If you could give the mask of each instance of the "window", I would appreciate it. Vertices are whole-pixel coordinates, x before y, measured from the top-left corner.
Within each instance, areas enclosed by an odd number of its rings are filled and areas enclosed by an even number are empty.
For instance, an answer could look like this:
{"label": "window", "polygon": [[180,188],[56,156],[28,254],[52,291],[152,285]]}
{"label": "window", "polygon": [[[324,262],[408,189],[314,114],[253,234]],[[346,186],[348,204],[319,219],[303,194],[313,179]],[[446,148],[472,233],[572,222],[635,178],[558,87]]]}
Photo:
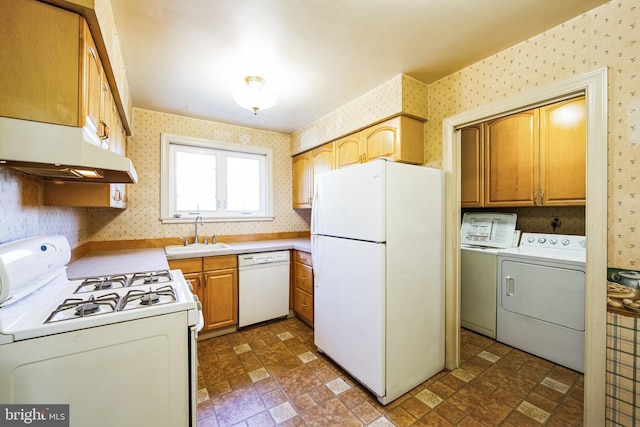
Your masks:
{"label": "window", "polygon": [[181,222],[192,221],[198,216],[212,220],[264,220],[273,219],[272,162],[272,149],[238,144],[232,144],[166,134],[162,134],[162,149],[161,200],[161,218],[163,222]]}

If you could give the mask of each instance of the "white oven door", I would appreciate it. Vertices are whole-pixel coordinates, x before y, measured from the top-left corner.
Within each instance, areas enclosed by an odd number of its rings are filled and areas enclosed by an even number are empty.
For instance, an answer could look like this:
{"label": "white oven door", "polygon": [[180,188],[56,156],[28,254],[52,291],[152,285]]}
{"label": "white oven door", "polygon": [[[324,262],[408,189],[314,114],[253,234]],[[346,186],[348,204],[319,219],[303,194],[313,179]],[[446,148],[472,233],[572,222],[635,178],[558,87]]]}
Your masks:
{"label": "white oven door", "polygon": [[190,371],[197,369],[190,359],[188,342],[196,339],[187,323],[187,311],[170,314],[21,341],[0,346],[0,402],[30,404],[69,404],[70,427],[152,426],[176,427],[189,425],[191,416],[190,387]]}

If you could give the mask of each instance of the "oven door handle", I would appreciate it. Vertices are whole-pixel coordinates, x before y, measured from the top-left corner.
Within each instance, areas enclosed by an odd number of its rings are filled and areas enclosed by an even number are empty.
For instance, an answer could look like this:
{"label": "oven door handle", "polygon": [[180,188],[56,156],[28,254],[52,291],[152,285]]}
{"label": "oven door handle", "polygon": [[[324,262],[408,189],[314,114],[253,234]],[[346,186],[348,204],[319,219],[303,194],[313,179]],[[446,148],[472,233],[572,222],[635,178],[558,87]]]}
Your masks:
{"label": "oven door handle", "polygon": [[204,322],[203,311],[202,305],[197,295],[193,293],[194,300],[196,304],[198,311],[198,322],[195,326],[195,329],[196,333],[201,331],[202,330],[204,326]]}

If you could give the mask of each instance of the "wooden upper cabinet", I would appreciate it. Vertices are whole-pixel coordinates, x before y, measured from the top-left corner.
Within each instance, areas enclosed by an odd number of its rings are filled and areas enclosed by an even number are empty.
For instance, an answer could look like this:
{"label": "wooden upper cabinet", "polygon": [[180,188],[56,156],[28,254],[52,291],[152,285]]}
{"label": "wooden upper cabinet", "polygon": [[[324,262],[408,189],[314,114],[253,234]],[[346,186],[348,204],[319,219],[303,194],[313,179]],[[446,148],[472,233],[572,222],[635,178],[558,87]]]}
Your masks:
{"label": "wooden upper cabinet", "polygon": [[311,204],[311,170],[310,153],[306,152],[295,156],[292,159],[292,172],[293,202],[292,206],[296,209],[301,208],[308,208]]}
{"label": "wooden upper cabinet", "polygon": [[485,206],[533,206],[538,191],[538,123],[539,117],[538,110],[534,109],[499,118],[486,123],[485,144]]}
{"label": "wooden upper cabinet", "polygon": [[334,169],[334,143],[332,142],[326,144],[311,151],[311,165],[313,174],[312,175],[313,180],[318,174],[329,171]]}
{"label": "wooden upper cabinet", "polygon": [[586,201],[586,115],[585,97],[581,97],[545,106],[540,108],[540,203],[545,206],[560,205],[564,206],[577,205],[583,206]]}
{"label": "wooden upper cabinet", "polygon": [[382,157],[405,163],[424,164],[424,129],[423,122],[406,116],[398,116],[394,118],[370,127],[364,130],[364,135],[365,153],[364,161],[370,161]]}
{"label": "wooden upper cabinet", "polygon": [[293,208],[310,208],[312,204],[314,183],[315,176],[319,174],[333,169],[334,161],[334,143],[331,142],[310,151],[297,155],[292,158],[293,188]]}
{"label": "wooden upper cabinet", "polygon": [[364,132],[363,131],[338,139],[335,143],[335,167],[337,169],[361,163],[364,161]]}
{"label": "wooden upper cabinet", "polygon": [[87,25],[84,25],[83,37],[84,59],[82,74],[83,74],[84,94],[84,109],[83,113],[84,121],[84,127],[89,135],[95,136],[95,143],[99,144],[99,132],[102,102],[102,66],[94,42]]}
{"label": "wooden upper cabinet", "polygon": [[493,120],[485,124],[485,206],[584,206],[586,199],[586,121],[585,98],[579,97]]}
{"label": "wooden upper cabinet", "polygon": [[125,123],[120,116],[115,117],[112,111],[120,112],[97,48],[85,19],[78,14],[43,2],[33,0],[5,1],[0,2],[0,43],[2,47],[0,54],[0,116],[85,128],[93,143],[107,149],[110,145],[109,135],[115,135],[113,124],[119,121],[126,133]]}
{"label": "wooden upper cabinet", "polygon": [[383,157],[394,161],[417,164],[424,164],[424,131],[423,122],[406,116],[398,116],[377,124],[351,135],[342,138],[336,141],[336,155],[335,159],[336,168],[340,168],[377,159]]}
{"label": "wooden upper cabinet", "polygon": [[483,132],[484,126],[481,124],[476,124],[464,128],[460,130],[461,144],[461,207],[484,207],[484,161]]}
{"label": "wooden upper cabinet", "polygon": [[0,77],[0,116],[79,127],[80,97],[79,71],[81,18],[77,14],[36,1],[24,1],[0,1],[0,8]]}

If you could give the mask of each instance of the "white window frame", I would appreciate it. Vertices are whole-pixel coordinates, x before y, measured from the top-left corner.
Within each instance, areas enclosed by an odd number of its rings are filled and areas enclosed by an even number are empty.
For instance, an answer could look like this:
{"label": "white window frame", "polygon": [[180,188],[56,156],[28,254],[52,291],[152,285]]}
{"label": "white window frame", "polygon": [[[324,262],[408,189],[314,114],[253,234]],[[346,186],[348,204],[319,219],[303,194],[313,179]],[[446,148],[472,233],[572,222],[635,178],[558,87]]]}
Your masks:
{"label": "white window frame", "polygon": [[[229,143],[191,137],[162,133],[161,138],[161,223],[180,223],[193,222],[197,216],[201,216],[205,221],[212,222],[249,221],[266,221],[274,219],[273,212],[273,152],[271,148]],[[170,147],[179,145],[199,149],[210,150],[237,155],[259,156],[264,156],[263,181],[261,190],[263,194],[261,198],[264,208],[259,212],[226,212],[225,210],[213,212],[196,212],[182,213],[178,216],[174,214],[173,206],[175,206],[175,192],[171,190],[175,187],[175,172]]]}

